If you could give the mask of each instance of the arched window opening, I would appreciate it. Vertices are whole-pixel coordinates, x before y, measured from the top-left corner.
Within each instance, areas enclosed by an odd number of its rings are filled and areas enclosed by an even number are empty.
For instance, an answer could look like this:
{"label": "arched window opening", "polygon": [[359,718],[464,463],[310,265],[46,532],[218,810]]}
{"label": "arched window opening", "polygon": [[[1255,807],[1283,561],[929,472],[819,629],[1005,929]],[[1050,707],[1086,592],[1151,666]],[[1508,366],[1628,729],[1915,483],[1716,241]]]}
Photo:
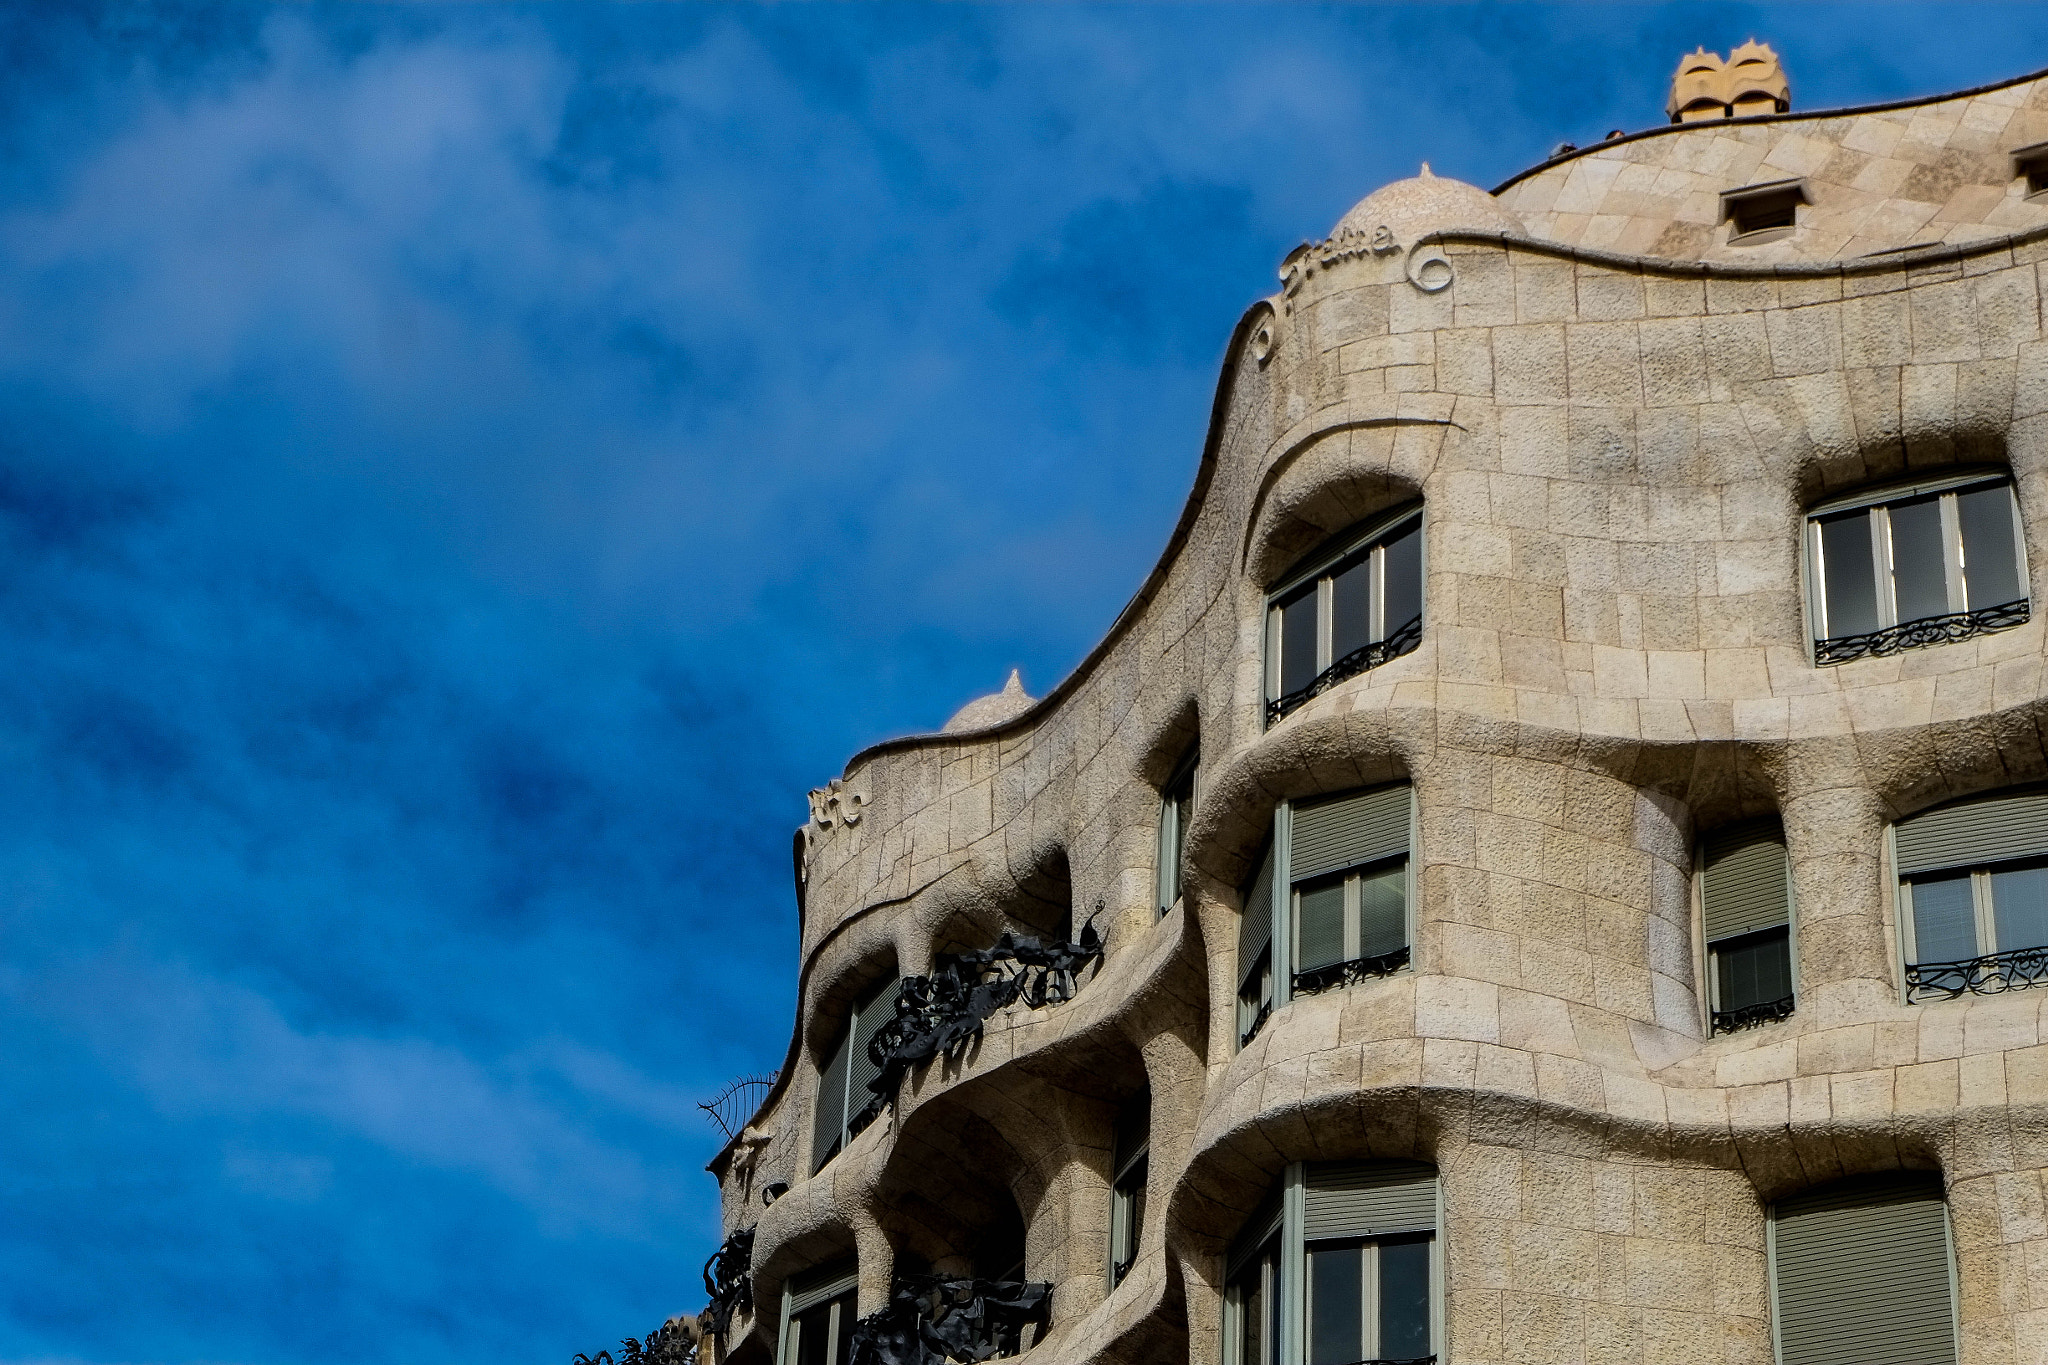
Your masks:
{"label": "arched window opening", "polygon": [[1939,1176],[1910,1174],[1874,1180],[1851,1181],[1781,1200],[1773,1207],[1770,1225],[1770,1263],[1774,1326],[1780,1365],[1861,1365],[1881,1361],[1910,1361],[1917,1365],[1954,1365],[1958,1352],[1954,1265],[1946,1204]]}
{"label": "arched window opening", "polygon": [[1790,870],[1781,822],[1772,817],[1712,831],[1700,841],[1702,922],[1707,956],[1711,1033],[1727,1033],[1787,1018],[1794,1011],[1795,993],[1791,946],[1792,902]]}
{"label": "arched window opening", "polygon": [[1269,724],[1340,683],[1413,650],[1421,640],[1423,603],[1423,549],[1420,505],[1412,505],[1344,536],[1277,587],[1268,598],[1266,640],[1266,716]]}
{"label": "arched window opening", "polygon": [[1810,511],[1807,518],[1808,589],[1816,665],[1830,665],[1958,640],[2023,624],[2031,617],[2026,555],[2012,479],[2003,471],[1978,471],[1840,498]]}
{"label": "arched window opening", "polygon": [[2048,984],[2048,788],[2029,787],[1955,801],[1897,822],[1893,850],[1899,885],[1899,917],[1908,1001],[1940,1000]]}

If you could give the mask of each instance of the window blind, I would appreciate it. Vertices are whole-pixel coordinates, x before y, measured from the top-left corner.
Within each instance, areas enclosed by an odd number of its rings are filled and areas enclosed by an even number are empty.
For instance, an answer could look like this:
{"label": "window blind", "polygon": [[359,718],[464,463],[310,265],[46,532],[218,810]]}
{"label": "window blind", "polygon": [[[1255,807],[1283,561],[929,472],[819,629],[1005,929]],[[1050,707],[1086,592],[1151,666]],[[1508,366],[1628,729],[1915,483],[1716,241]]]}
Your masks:
{"label": "window blind", "polygon": [[1435,1230],[1437,1174],[1434,1166],[1408,1161],[1361,1162],[1312,1163],[1307,1167],[1304,1194],[1304,1239],[1311,1240],[1348,1237],[1370,1237]]}
{"label": "window blind", "polygon": [[1248,1262],[1253,1261],[1269,1240],[1279,1232],[1283,1218],[1282,1200],[1277,1193],[1262,1204],[1247,1221],[1230,1251],[1226,1271],[1226,1278],[1235,1278]]}
{"label": "window blind", "polygon": [[1789,923],[1789,866],[1780,823],[1774,819],[1747,823],[1710,834],[1702,845],[1702,899],[1705,938],[1709,943]]}
{"label": "window blind", "polygon": [[1980,866],[2013,859],[2048,856],[2048,789],[2030,788],[1968,799],[1939,807],[1899,821],[1894,829],[1899,876],[1906,877],[1937,870]]}
{"label": "window blind", "polygon": [[1411,787],[1406,783],[1297,804],[1293,809],[1290,878],[1295,882],[1409,853]]}
{"label": "window blind", "polygon": [[869,1044],[885,1022],[894,1017],[894,1003],[898,988],[898,979],[892,976],[856,1005],[855,1019],[851,1033],[852,1053],[850,1058],[847,1109],[848,1118],[858,1115],[875,1097],[867,1085],[880,1075],[881,1070],[870,1058]]}
{"label": "window blind", "polygon": [[1270,945],[1272,917],[1272,890],[1274,871],[1274,849],[1269,845],[1250,886],[1245,893],[1238,945],[1237,972],[1240,989],[1250,979],[1257,967],[1259,959]]}
{"label": "window blind", "polygon": [[847,1069],[852,1031],[851,1020],[848,1033],[838,1044],[821,1072],[814,1115],[813,1172],[821,1168],[835,1151],[844,1130]]}
{"label": "window blind", "polygon": [[856,1288],[858,1282],[856,1264],[849,1262],[839,1262],[794,1276],[790,1280],[790,1315],[794,1316]]}
{"label": "window blind", "polygon": [[1773,1285],[1782,1365],[1953,1365],[1957,1358],[1947,1216],[1939,1178],[1910,1178],[1832,1187],[1779,1202],[1774,1211]]}

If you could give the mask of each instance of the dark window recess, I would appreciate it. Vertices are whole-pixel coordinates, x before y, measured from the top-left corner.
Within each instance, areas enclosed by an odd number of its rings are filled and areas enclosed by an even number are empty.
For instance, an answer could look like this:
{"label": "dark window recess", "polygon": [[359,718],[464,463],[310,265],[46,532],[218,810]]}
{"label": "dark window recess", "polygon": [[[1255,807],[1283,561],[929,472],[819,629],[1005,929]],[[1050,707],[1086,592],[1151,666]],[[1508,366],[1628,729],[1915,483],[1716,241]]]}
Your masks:
{"label": "dark window recess", "polygon": [[2009,477],[1995,474],[1874,496],[1841,509],[1809,515],[1808,555],[1815,664],[1828,665],[1965,639],[2026,624],[2031,614],[2017,506]]}
{"label": "dark window recess", "polygon": [[2048,143],[2037,143],[2012,152],[2013,170],[2016,177],[2023,179],[2028,197],[2048,193]]}
{"label": "dark window recess", "polygon": [[1197,793],[1199,753],[1192,747],[1176,766],[1161,792],[1161,810],[1157,856],[1156,908],[1162,916],[1179,901],[1186,834]]}
{"label": "dark window recess", "polygon": [[1266,715],[1269,724],[1338,684],[1414,650],[1421,641],[1424,584],[1421,516],[1419,510],[1404,512],[1377,531],[1343,542],[1345,547],[1268,600]]}
{"label": "dark window recess", "polygon": [[1798,206],[1809,201],[1804,181],[1792,180],[1753,186],[1722,192],[1723,219],[1731,223],[1731,241],[1768,232],[1778,234],[1796,227]]}
{"label": "dark window recess", "polygon": [[1777,819],[1766,819],[1715,830],[1701,842],[1703,924],[1710,968],[1712,1033],[1726,1033],[1790,1017],[1795,1005],[1790,943],[1791,882],[1782,829]]}
{"label": "dark window recess", "polygon": [[1117,1125],[1112,1168],[1112,1208],[1110,1248],[1110,1279],[1112,1288],[1121,1283],[1137,1259],[1144,1224],[1149,1167],[1149,1131],[1150,1093],[1147,1089],[1126,1105]]}
{"label": "dark window recess", "polygon": [[1271,945],[1275,849],[1270,843],[1264,852],[1252,881],[1243,894],[1239,939],[1237,947],[1237,969],[1239,980],[1236,1031],[1240,1049],[1254,1037],[1271,1013],[1274,997]]}
{"label": "dark window recess", "polygon": [[1906,971],[1908,1001],[1952,999],[1968,994],[1990,994],[2048,984],[2048,790],[2028,787],[1952,803],[1900,821],[1894,833],[1910,942]]}

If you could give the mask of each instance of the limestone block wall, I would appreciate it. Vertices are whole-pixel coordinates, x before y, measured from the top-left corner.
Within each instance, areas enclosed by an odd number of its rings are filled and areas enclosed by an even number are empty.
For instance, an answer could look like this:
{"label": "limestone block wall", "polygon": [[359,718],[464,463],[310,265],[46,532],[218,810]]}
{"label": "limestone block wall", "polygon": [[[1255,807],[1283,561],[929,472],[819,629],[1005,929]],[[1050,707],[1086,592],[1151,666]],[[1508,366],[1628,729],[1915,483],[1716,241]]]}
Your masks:
{"label": "limestone block wall", "polygon": [[[1778,115],[1666,127],[1596,145],[1527,173],[1497,191],[1536,236],[1572,245],[1673,258],[1756,262],[1842,260],[1917,244],[1987,240],[2048,225],[2048,202],[2032,199],[2009,154],[2048,139],[2048,79],[2038,74],[1972,92],[1867,110]],[[1720,192],[1740,186],[1804,178],[1812,200],[1794,237],[1763,245],[1731,244],[1721,218]]]}
{"label": "limestone block wall", "polygon": [[[1233,338],[1199,479],[1164,559],[1094,655],[1033,710],[991,731],[891,741],[851,760],[834,817],[804,831],[800,1008],[789,1064],[748,1133],[717,1160],[729,1228],[754,1226],[757,1314],[728,1346],[733,1360],[770,1360],[782,1284],[802,1269],[857,1256],[862,1313],[881,1306],[898,1255],[955,1266],[980,1230],[1013,1205],[1027,1227],[1027,1274],[1057,1286],[1042,1360],[1218,1362],[1223,1252],[1290,1161],[1394,1156],[1435,1162],[1444,1182],[1447,1358],[1458,1363],[1772,1359],[1764,1232],[1769,1201],[1842,1175],[1907,1167],[1940,1171],[1952,1202],[1966,1362],[2035,1362],[2048,1350],[2048,991],[1905,1006],[1886,824],[1948,796],[2048,777],[2043,624],[1822,670],[1809,663],[1800,553],[1803,508],[1835,492],[1927,469],[1989,463],[2013,469],[2037,591],[2048,564],[2048,367],[2040,303],[2048,231],[1851,265],[1741,267],[1624,257],[1525,238],[1444,232],[1379,255],[1327,243],[1295,261],[1283,292],[1249,311]],[[1418,930],[1412,971],[1283,1006],[1242,1052],[1233,1025],[1239,901],[1279,802],[1399,778],[1415,784]],[[1062,933],[1093,914],[1107,957],[1070,1004],[1000,1014],[968,1055],[912,1076],[894,1108],[812,1176],[811,1119],[819,1068],[860,989],[1011,929]],[[1424,504],[1426,600],[1423,644],[1266,725],[1260,682],[1265,587],[1328,535],[1416,497]],[[1691,851],[1701,831],[1767,812],[1783,816],[1797,908],[1798,1010],[1786,1022],[1708,1037]],[[1117,1107],[1148,1088],[1153,1101],[1149,1202],[1136,1268],[1112,1293],[1106,1279],[1112,1134]],[[1161,919],[1152,907],[1158,786],[1195,741],[1203,757],[1183,902]]]}

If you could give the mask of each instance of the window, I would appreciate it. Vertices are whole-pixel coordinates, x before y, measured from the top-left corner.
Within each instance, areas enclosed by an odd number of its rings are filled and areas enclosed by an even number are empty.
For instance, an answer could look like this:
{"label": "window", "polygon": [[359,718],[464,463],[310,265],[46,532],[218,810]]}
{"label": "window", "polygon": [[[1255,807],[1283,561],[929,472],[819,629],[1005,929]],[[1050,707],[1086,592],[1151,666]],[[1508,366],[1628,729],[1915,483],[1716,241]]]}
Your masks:
{"label": "window", "polygon": [[1289,995],[1313,993],[1392,972],[1409,965],[1409,943],[1411,787],[1402,784],[1296,804],[1288,810],[1289,916],[1293,938]]}
{"label": "window", "polygon": [[870,1091],[868,1083],[881,1074],[869,1054],[869,1044],[883,1024],[894,1015],[898,980],[892,977],[855,1001],[848,1028],[821,1071],[814,1121],[813,1174],[822,1167],[873,1120],[883,1106],[883,1097]]}
{"label": "window", "polygon": [[1191,749],[1176,767],[1163,788],[1157,855],[1157,911],[1163,916],[1179,901],[1183,867],[1183,856],[1186,833],[1197,791],[1198,751]]}
{"label": "window", "polygon": [[1128,1104],[1117,1126],[1113,1155],[1110,1254],[1110,1285],[1113,1290],[1124,1279],[1137,1257],[1144,1224],[1149,1163],[1149,1133],[1150,1093],[1146,1090]]}
{"label": "window", "polygon": [[1724,1033],[1788,1017],[1794,1009],[1794,988],[1790,944],[1790,871],[1780,823],[1775,819],[1751,822],[1711,833],[1701,844],[1702,919],[1709,963],[1711,1032]]}
{"label": "window", "polygon": [[1414,813],[1411,785],[1402,783],[1279,806],[1275,813],[1275,841],[1246,895],[1238,952],[1240,988],[1238,1014],[1240,1047],[1249,1040],[1270,1012],[1297,995],[1313,994],[1402,970],[1410,964],[1413,935],[1413,885],[1410,852]]}
{"label": "window", "polygon": [[1894,828],[1894,853],[1900,885],[1899,917],[1904,951],[1907,1000],[1936,1000],[2048,984],[2048,789],[2026,788],[1954,802],[1902,820]]}
{"label": "window", "polygon": [[2024,180],[2026,196],[2030,198],[2048,192],[2048,143],[2038,143],[2015,150],[2011,155],[2014,175]]}
{"label": "window", "polygon": [[1793,179],[1749,186],[1722,192],[1722,218],[1731,224],[1729,242],[1756,245],[1785,238],[1796,228],[1798,205],[1810,201],[1804,180]]}
{"label": "window", "polygon": [[1874,1365],[1879,1362],[1909,1362],[1913,1365],[1953,1365],[1958,1355],[1953,1266],[1947,1212],[1939,1177],[1907,1175],[1872,1181],[1847,1182],[1777,1202],[1769,1226],[1771,1283],[1779,1365]]}
{"label": "window", "polygon": [[1441,1266],[1437,1242],[1437,1180],[1434,1168],[1414,1162],[1326,1162],[1289,1166],[1284,1197],[1253,1218],[1231,1259],[1226,1282],[1226,1365],[1353,1365],[1357,1362],[1433,1361],[1438,1351]]}
{"label": "window", "polygon": [[2005,473],[1976,473],[1840,500],[1816,509],[1808,515],[1809,601],[1817,664],[1826,665],[1957,640],[2026,623],[2030,615],[2024,547],[2011,480]]}
{"label": "window", "polygon": [[1266,690],[1269,724],[1335,685],[1414,649],[1420,643],[1422,624],[1422,539],[1420,507],[1410,507],[1370,525],[1364,533],[1343,537],[1339,550],[1316,558],[1307,570],[1297,573],[1272,594],[1268,604]]}
{"label": "window", "polygon": [[784,1283],[782,1345],[778,1358],[782,1365],[850,1365],[851,1338],[856,1319],[857,1272],[854,1263],[843,1262],[791,1278]]}
{"label": "window", "polygon": [[1236,1027],[1239,1048],[1248,1043],[1265,1021],[1274,1006],[1274,979],[1272,957],[1272,910],[1276,845],[1268,844],[1251,883],[1244,893],[1237,953],[1239,986]]}

